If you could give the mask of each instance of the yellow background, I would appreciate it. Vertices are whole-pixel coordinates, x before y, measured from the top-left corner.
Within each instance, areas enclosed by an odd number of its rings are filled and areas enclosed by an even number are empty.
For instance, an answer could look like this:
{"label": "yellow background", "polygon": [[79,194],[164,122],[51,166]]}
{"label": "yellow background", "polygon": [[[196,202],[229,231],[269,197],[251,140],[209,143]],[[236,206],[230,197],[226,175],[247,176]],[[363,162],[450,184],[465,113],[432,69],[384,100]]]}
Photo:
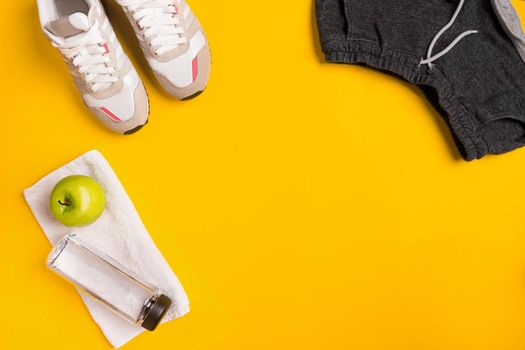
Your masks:
{"label": "yellow background", "polygon": [[[523,350],[525,346],[525,149],[471,163],[461,161],[446,127],[417,89],[388,76],[361,67],[324,64],[319,52],[312,1],[191,1],[207,32],[214,57],[209,89],[195,101],[176,102],[161,91],[147,68],[128,24],[112,0],[106,6],[121,41],[136,64],[151,98],[151,123],[138,134],[127,137],[111,134],[89,117],[60,57],[40,32],[35,0],[2,1],[0,22],[2,27],[0,161],[1,190],[0,215],[0,349],[110,349],[73,288],[57,280],[43,267],[50,246],[23,199],[21,191],[52,170],[91,149],[99,149],[112,164],[153,237],[187,290],[193,310],[188,315],[132,340],[124,349],[270,349]],[[518,11],[525,16],[525,4],[515,1]]]}

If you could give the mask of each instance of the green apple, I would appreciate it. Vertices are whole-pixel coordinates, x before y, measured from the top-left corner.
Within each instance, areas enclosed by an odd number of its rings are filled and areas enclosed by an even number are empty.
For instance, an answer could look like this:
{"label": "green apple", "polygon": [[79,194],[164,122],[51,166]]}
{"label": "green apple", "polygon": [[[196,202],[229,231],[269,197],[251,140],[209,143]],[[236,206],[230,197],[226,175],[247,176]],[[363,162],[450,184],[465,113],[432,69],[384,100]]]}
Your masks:
{"label": "green apple", "polygon": [[50,207],[53,214],[62,224],[72,227],[77,226],[86,226],[96,221],[105,209],[105,195],[104,191],[100,185],[90,177],[81,175],[73,175],[60,180],[53,189],[50,198]]}

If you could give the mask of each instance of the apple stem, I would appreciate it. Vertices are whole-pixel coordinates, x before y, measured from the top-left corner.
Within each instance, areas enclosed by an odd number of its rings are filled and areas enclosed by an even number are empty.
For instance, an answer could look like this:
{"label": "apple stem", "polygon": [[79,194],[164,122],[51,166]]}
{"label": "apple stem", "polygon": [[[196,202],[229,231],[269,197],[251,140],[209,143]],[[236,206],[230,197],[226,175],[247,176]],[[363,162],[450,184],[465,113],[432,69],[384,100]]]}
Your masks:
{"label": "apple stem", "polygon": [[71,204],[71,202],[70,201],[66,199],[63,203],[61,200],[58,200],[58,203],[61,205],[70,206]]}

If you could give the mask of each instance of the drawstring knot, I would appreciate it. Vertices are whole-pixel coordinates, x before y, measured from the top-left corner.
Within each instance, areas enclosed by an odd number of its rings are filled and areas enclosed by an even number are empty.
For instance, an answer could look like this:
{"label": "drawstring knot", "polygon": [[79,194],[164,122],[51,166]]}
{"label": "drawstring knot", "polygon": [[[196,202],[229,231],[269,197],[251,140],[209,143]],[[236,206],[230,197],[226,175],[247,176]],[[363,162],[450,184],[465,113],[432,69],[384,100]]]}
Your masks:
{"label": "drawstring knot", "polygon": [[460,0],[458,6],[455,11],[451,19],[436,35],[432,40],[428,49],[426,58],[420,60],[420,64],[427,64],[430,70],[432,67],[432,62],[440,58],[445,55],[465,37],[469,35],[478,33],[478,30],[470,30],[466,31],[461,34],[444,49],[435,55],[431,55],[435,45],[439,39],[455,22],[464,4],[465,0]]}

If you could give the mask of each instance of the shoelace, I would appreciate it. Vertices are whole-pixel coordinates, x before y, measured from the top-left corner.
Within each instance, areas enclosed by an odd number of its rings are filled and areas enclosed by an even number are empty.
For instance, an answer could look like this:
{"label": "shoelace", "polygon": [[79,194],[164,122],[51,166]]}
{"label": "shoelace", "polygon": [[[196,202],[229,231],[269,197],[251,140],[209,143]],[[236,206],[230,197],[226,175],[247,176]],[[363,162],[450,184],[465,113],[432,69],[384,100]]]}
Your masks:
{"label": "shoelace", "polygon": [[427,56],[425,59],[421,59],[420,64],[427,64],[430,69],[432,68],[432,63],[436,60],[445,55],[465,37],[469,35],[478,33],[478,30],[470,30],[466,31],[461,34],[444,49],[438,53],[434,55],[432,55],[433,48],[439,39],[455,22],[464,4],[465,0],[460,0],[458,5],[451,19],[436,35],[431,42],[427,52]]}
{"label": "shoelace", "polygon": [[178,14],[178,8],[174,0],[118,0],[118,3],[133,13],[132,16],[141,30],[146,39],[153,48],[155,54],[160,55],[169,51],[186,42],[187,40],[184,36],[184,31],[182,23],[176,15]]}
{"label": "shoelace", "polygon": [[110,87],[115,82],[119,79],[115,75],[116,69],[107,65],[111,60],[108,54],[108,49],[102,34],[98,27],[98,23],[94,23],[93,27],[87,32],[78,38],[74,38],[66,39],[63,43],[55,45],[72,64],[77,68],[82,78],[88,87],[93,93]]}

